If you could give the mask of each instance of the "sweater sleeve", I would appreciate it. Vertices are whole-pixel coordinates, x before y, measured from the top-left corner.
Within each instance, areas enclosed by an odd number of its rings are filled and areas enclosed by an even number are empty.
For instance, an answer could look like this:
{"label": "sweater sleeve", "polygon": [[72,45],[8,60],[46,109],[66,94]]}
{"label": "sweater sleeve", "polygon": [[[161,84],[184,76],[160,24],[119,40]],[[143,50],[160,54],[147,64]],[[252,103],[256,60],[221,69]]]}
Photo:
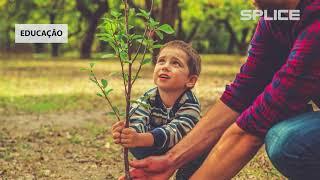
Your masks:
{"label": "sweater sleeve", "polygon": [[161,150],[166,151],[179,142],[196,124],[199,121],[200,117],[200,106],[198,102],[186,101],[179,109],[175,115],[174,119],[170,122],[167,124],[157,128],[153,129],[151,132],[154,137],[155,141],[155,146]]}
{"label": "sweater sleeve", "polygon": [[278,122],[307,111],[307,103],[314,97],[319,97],[320,87],[320,21],[317,20],[301,31],[296,39],[285,64],[276,72],[271,82],[255,100],[252,105],[243,112],[237,120],[237,125],[246,131],[261,137],[264,137],[268,130],[271,127]]}
{"label": "sweater sleeve", "polygon": [[271,81],[273,74],[276,71],[277,65],[276,63],[280,61],[275,53],[271,53],[271,49],[276,45],[272,43],[272,38],[270,32],[270,25],[266,21],[261,18],[258,23],[255,33],[250,43],[248,51],[248,56],[245,64],[243,64],[239,72],[236,76],[235,80],[229,85],[227,85],[225,90],[223,94],[220,99],[223,102],[231,108],[239,113],[243,112],[246,108],[250,106],[253,101],[263,90],[266,85]]}
{"label": "sweater sleeve", "polygon": [[141,97],[134,103],[132,105],[130,109],[130,113],[129,113],[131,116],[129,120],[130,124],[129,126],[134,129],[139,133],[145,133],[149,131],[148,125],[149,125],[151,109],[150,111],[150,105],[148,100],[148,96],[146,93],[145,95]]}

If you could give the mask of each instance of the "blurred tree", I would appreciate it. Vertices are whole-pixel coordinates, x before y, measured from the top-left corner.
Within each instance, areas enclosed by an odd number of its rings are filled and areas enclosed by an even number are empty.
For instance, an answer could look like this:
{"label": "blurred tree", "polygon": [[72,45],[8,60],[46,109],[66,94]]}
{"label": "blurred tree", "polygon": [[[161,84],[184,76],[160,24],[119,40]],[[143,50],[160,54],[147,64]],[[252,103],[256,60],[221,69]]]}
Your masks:
{"label": "blurred tree", "polygon": [[[43,14],[48,15],[50,25],[51,24],[56,24],[57,22],[58,15],[62,15],[64,10],[65,4],[66,6],[66,1],[64,0],[57,0],[53,1],[49,0],[34,0],[34,1],[38,8],[37,11],[42,11]],[[53,57],[57,57],[59,54],[59,44],[57,43],[52,43],[51,46],[51,56]],[[37,50],[37,48],[41,48],[41,45],[35,45]]]}
{"label": "blurred tree", "polygon": [[[14,0],[1,0],[0,3],[0,24],[1,22],[0,30],[0,48],[2,49],[4,48],[9,53],[13,45],[12,41],[13,41],[14,37],[12,36],[14,33],[14,25],[17,23],[25,22],[29,17],[30,13],[28,10],[34,8],[34,4],[33,3],[29,1],[18,0],[12,1]],[[4,47],[1,46],[1,44],[4,44]],[[3,43],[1,43],[2,40]]]}
{"label": "blurred tree", "polygon": [[106,13],[109,9],[109,5],[107,0],[76,0],[76,6],[78,10],[79,10],[81,14],[86,20],[88,24],[87,28],[85,32],[84,37],[81,43],[80,52],[80,57],[83,58],[90,58],[91,56],[91,50],[94,40],[94,36],[97,29],[98,23],[98,22],[105,12]]}
{"label": "blurred tree", "polygon": [[234,53],[236,47],[240,54],[245,54],[248,45],[251,37],[249,36],[254,28],[256,23],[253,21],[244,21],[240,20],[240,14],[241,10],[248,9],[252,9],[253,7],[251,3],[246,1],[240,0],[226,1],[228,0],[212,0],[207,2],[206,6],[207,17],[215,21],[215,25],[218,26],[223,25],[225,30],[229,33],[229,38],[227,50],[226,52],[229,54]]}

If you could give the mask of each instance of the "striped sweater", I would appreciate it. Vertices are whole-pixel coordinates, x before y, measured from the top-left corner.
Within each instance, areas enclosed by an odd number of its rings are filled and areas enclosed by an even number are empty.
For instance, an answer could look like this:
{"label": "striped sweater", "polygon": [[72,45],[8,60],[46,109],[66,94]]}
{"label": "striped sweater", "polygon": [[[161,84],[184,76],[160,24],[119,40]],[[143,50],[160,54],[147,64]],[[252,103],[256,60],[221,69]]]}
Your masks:
{"label": "striped sweater", "polygon": [[154,144],[153,146],[157,148],[161,151],[165,152],[176,144],[194,127],[200,118],[200,106],[199,102],[191,90],[187,90],[180,96],[172,107],[173,108],[166,108],[161,99],[157,87],[149,90],[141,97],[138,100],[139,103],[133,103],[130,112],[131,116],[130,121],[130,127],[134,128],[138,133],[144,133],[149,132],[153,135],[154,139]]}

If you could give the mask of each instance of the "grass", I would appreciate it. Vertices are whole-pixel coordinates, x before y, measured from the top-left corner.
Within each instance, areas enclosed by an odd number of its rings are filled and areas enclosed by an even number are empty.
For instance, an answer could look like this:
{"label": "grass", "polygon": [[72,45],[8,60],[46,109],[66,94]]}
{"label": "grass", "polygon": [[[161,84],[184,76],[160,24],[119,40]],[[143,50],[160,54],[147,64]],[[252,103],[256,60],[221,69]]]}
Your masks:
{"label": "grass", "polygon": [[[90,61],[82,60],[66,60],[62,59],[54,60],[15,59],[13,60],[0,60],[0,107],[5,112],[15,113],[16,112],[41,113],[76,110],[80,109],[87,110],[106,107],[104,102],[95,96],[95,92],[99,92],[96,86],[88,80],[88,75],[84,72],[80,71],[80,68],[87,67]],[[194,89],[196,93],[199,91],[199,98],[205,101],[209,97],[213,100],[217,91],[221,92],[224,85],[232,80],[238,69],[240,62],[238,57],[230,56],[220,56],[205,55],[203,58],[203,68],[200,80],[198,82],[198,86]],[[117,77],[109,75],[114,72],[120,72],[120,68],[115,60],[111,60],[105,61],[97,60],[95,70],[99,77],[108,79],[110,85],[114,88],[113,95],[115,104],[124,105],[124,100],[122,94],[123,93],[121,80]],[[144,79],[137,82],[133,94],[136,97],[149,88],[154,86],[152,79],[152,65],[148,65],[143,71],[141,75]]]}
{"label": "grass", "polygon": [[[86,73],[79,69],[88,67],[91,60],[65,59],[52,59],[48,60],[27,58],[21,59],[0,59],[0,113],[10,116],[14,116],[18,114],[41,114],[39,115],[65,113],[75,111],[85,111],[89,112],[98,110],[109,111],[104,100],[95,95],[98,90],[94,84],[90,82]],[[234,78],[244,60],[244,57],[223,55],[202,55],[202,72],[196,87],[193,90],[200,100],[203,114],[207,111],[210,106],[217,100],[223,91],[226,84],[230,83]],[[62,145],[69,147],[68,143],[76,147],[85,146],[90,146],[99,149],[91,154],[99,160],[104,160],[106,156],[105,152],[98,148],[104,148],[106,143],[111,144],[110,153],[111,160],[114,159],[112,163],[107,164],[107,168],[116,169],[111,172],[118,172],[119,168],[115,164],[122,164],[119,159],[113,157],[115,153],[113,147],[111,138],[108,134],[104,140],[99,139],[103,136],[107,129],[96,123],[87,123],[84,129],[71,129],[66,133],[62,132],[58,134],[67,134],[65,140],[63,135],[55,137],[51,137],[50,132],[62,131],[58,128],[53,130],[42,127],[31,137],[38,139],[54,138],[47,142],[56,141],[52,144]],[[273,168],[264,151],[261,149],[258,154],[234,179],[283,179],[283,177]],[[118,77],[109,75],[114,72],[120,72],[120,67],[116,60],[95,60],[96,64],[94,69],[98,77],[108,79],[109,83],[114,90],[112,93],[113,102],[117,105],[123,107],[124,103],[122,83]],[[153,87],[152,73],[153,69],[152,65],[148,65],[143,70],[141,75],[143,79],[138,80],[134,87],[133,98],[136,98],[149,88]],[[2,148],[0,151],[0,164],[2,159],[9,161],[15,158],[10,148]],[[32,149],[30,143],[21,139],[20,149],[26,150]],[[5,141],[9,137],[0,131],[0,149],[1,147],[1,141]],[[39,170],[39,176],[47,176],[47,170]],[[31,155],[30,160],[35,159]]]}

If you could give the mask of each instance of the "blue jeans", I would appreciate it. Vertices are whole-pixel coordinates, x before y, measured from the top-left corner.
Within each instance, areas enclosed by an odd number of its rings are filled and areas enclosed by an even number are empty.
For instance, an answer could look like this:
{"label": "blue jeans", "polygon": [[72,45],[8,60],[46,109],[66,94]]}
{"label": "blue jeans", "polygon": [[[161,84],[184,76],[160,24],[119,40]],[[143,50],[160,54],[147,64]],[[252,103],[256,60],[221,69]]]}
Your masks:
{"label": "blue jeans", "polygon": [[320,112],[308,112],[281,122],[272,127],[268,132],[265,139],[265,145],[267,153],[271,161],[275,167],[279,171],[285,176],[293,180],[316,180],[320,179]]}

